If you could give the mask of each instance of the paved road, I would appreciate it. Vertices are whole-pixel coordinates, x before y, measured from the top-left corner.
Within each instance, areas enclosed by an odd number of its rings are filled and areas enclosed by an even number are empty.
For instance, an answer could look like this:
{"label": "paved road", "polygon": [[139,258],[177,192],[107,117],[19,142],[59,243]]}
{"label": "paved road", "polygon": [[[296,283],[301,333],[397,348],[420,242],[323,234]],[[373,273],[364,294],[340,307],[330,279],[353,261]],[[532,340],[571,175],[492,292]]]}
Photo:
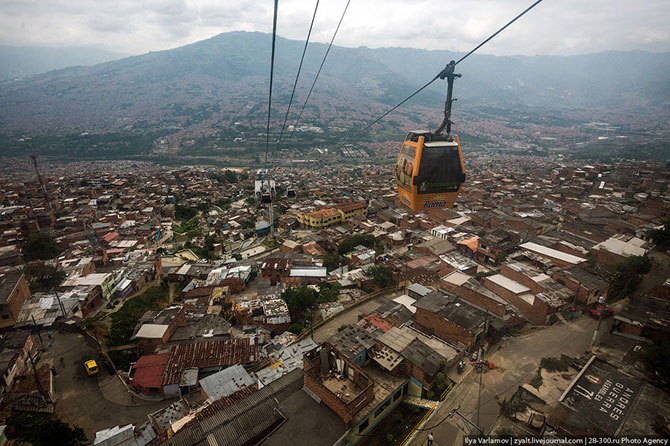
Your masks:
{"label": "paved road", "polygon": [[[56,396],[55,414],[64,421],[82,427],[91,443],[95,437],[96,431],[121,424],[142,423],[147,420],[145,415],[168,405],[169,401],[151,402],[138,400],[132,401],[124,394],[125,388],[114,382],[117,378],[105,370],[94,376],[88,376],[83,365],[85,361],[98,357],[95,343],[89,337],[79,333],[62,333],[54,332],[52,346],[47,348],[43,358],[47,361],[53,361],[57,370],[54,387]],[[114,387],[115,402],[108,401],[99,386],[104,385],[108,390],[110,386]],[[48,347],[47,336],[43,333],[42,337]],[[58,359],[64,357],[64,366]],[[122,403],[126,400],[128,405]]]}
{"label": "paved road", "polygon": [[[470,427],[463,420],[449,419],[442,422],[453,408],[460,406],[460,411],[472,422],[477,423],[477,402],[480,398],[479,393],[479,379],[482,378],[480,418],[479,423],[485,433],[489,433],[499,416],[499,407],[496,396],[511,396],[521,384],[528,382],[536,371],[542,357],[557,357],[562,353],[572,356],[580,356],[588,350],[596,321],[588,316],[583,316],[573,321],[537,329],[528,334],[504,340],[495,353],[486,358],[495,364],[495,368],[481,375],[471,370],[468,364],[468,374],[461,383],[457,384],[442,405],[434,414],[431,420],[426,423],[426,427],[431,428],[435,439],[434,446],[449,446],[462,443],[463,432],[470,433]],[[426,444],[428,431],[421,431],[414,439],[411,444],[415,446]]]}

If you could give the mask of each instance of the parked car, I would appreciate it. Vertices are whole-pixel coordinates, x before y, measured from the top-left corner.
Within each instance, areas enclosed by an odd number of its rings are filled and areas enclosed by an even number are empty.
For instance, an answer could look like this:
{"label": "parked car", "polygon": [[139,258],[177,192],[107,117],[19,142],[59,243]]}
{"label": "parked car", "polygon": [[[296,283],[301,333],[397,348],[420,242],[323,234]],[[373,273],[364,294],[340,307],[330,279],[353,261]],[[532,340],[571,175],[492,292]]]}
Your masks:
{"label": "parked car", "polygon": [[88,375],[93,375],[98,373],[99,369],[97,364],[95,360],[89,360],[84,363],[85,368]]}
{"label": "parked car", "polygon": [[614,310],[599,303],[596,303],[590,310],[589,308],[589,313],[596,318],[613,316]]}

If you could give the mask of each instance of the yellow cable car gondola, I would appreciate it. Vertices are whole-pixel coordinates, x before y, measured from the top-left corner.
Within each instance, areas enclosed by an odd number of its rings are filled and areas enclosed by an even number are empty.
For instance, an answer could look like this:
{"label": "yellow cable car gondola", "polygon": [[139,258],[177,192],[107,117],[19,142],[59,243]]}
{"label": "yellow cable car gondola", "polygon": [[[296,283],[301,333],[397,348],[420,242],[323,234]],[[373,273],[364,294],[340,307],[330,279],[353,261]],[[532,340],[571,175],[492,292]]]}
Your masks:
{"label": "yellow cable car gondola", "polygon": [[[458,137],[451,134],[451,112],[453,80],[461,75],[454,73],[455,62],[451,61],[439,75],[441,79],[447,78],[448,86],[444,120],[436,131],[414,131],[407,133],[395,166],[395,177],[400,201],[406,206],[414,211],[439,208],[452,208],[465,182],[465,167]],[[446,128],[446,134],[441,133]]]}

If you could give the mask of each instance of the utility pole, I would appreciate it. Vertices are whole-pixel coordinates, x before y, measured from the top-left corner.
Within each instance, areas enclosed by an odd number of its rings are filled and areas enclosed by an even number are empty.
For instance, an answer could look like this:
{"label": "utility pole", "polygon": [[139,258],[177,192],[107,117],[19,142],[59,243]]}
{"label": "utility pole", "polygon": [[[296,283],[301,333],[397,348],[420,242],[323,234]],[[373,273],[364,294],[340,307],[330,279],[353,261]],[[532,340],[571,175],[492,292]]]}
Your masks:
{"label": "utility pole", "polygon": [[470,426],[471,430],[475,430],[477,431],[479,435],[483,435],[483,431],[479,426],[479,425],[474,423],[462,414],[460,412],[460,405],[459,405],[451,411],[447,417],[448,418],[453,418],[455,414],[456,415],[463,421],[468,425]]}
{"label": "utility pole", "polygon": [[37,176],[39,185],[44,196],[45,202],[47,207],[49,211],[53,211],[47,189],[46,185],[46,181],[39,168],[37,156],[33,154],[34,155],[30,155],[30,158]]}
{"label": "utility pole", "polygon": [[314,342],[314,338],[313,319],[313,310],[310,309],[310,330],[311,338]]}
{"label": "utility pole", "polygon": [[64,318],[66,318],[67,317],[66,312],[58,294],[58,293],[54,288],[54,291],[57,301],[62,312]]}
{"label": "utility pole", "polygon": [[275,241],[274,240],[274,205],[274,199],[275,197],[273,193],[271,185],[270,180],[268,180],[268,187],[270,195],[270,205],[269,209],[270,225],[270,232],[271,240]]}
{"label": "utility pole", "polygon": [[[404,278],[403,276],[404,283],[404,294],[407,295],[408,293],[408,286],[407,269],[408,259],[407,261],[407,256],[405,256],[404,263]],[[413,246],[413,244],[408,244],[410,245],[407,245],[408,250],[407,253],[408,253],[412,250]]]}
{"label": "utility pole", "polygon": [[[604,314],[607,307],[606,305],[607,299],[606,297],[600,296],[604,298],[602,304],[599,297],[598,302],[602,307],[594,333],[588,350],[592,350],[596,343],[601,323],[603,318],[603,314]],[[632,274],[626,283],[617,296],[617,298],[621,297],[621,294],[625,291],[632,280],[636,276]],[[609,296],[611,288],[611,284],[607,294]]]}
{"label": "utility pole", "polygon": [[33,323],[34,329],[38,336],[42,349],[44,349],[44,346],[39,329],[37,326],[34,315],[31,314],[31,316]]}
{"label": "utility pole", "polygon": [[[482,370],[483,365],[482,365],[480,361],[479,368],[480,366],[479,375],[478,392],[477,413],[477,421],[476,425],[479,426],[480,424],[480,419],[481,399],[482,377],[484,370]],[[481,357],[479,360],[481,361]],[[480,433],[481,435],[481,431],[480,429]]]}
{"label": "utility pole", "polygon": [[29,350],[28,355],[28,357],[32,366],[33,371],[36,385],[39,392],[45,405],[47,404],[47,401],[36,369],[33,358]]}

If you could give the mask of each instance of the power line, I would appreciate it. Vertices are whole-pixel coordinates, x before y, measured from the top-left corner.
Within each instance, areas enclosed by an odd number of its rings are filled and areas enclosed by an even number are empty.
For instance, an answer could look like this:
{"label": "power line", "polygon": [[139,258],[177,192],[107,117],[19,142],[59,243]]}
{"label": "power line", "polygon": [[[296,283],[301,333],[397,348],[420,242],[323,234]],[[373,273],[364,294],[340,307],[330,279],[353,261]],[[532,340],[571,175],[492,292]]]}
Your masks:
{"label": "power line", "polygon": [[272,43],[271,60],[270,75],[269,92],[268,111],[266,133],[266,145],[265,158],[264,163],[266,168],[267,164],[269,147],[269,134],[271,115],[272,96],[273,82],[274,64],[275,54],[276,38],[277,20],[278,4],[278,0],[274,0],[274,9],[273,28]]}
{"label": "power line", "polygon": [[334,33],[315,77],[308,94],[302,107],[293,129],[289,138],[293,136],[302,116],[308,101],[311,95],[318,78],[327,58],[338,32],[351,0],[348,0]]}
{"label": "power line", "polygon": [[[474,48],[454,63],[454,66],[461,62],[487,43],[520,18],[544,0],[537,0],[523,11]],[[354,135],[354,138],[359,135],[404,104],[409,100],[415,96],[441,77],[449,65],[446,67],[431,80],[406,98],[391,109],[386,112],[369,124],[364,127]]]}
{"label": "power line", "polygon": [[290,99],[283,122],[275,151],[279,149],[282,138],[286,125],[286,124],[294,97],[301,70],[313,27],[320,0],[317,0],[305,43],[297,73],[293,87]]}
{"label": "power line", "polygon": [[430,85],[439,78],[439,74],[437,76],[417,90],[409,96],[395,106],[391,109],[386,112],[369,124],[367,125],[354,135],[354,138],[361,134],[373,125],[375,124],[391,113],[411,99]]}
{"label": "power line", "polygon": [[456,65],[465,59],[481,47],[487,43],[520,18],[532,9],[544,0],[538,0],[526,9],[489,37],[481,43],[468,53],[459,59],[455,64]]}
{"label": "power line", "polygon": [[[417,429],[415,429],[415,432],[431,431],[440,425],[449,418],[453,417],[453,413],[451,412],[436,424],[430,427],[426,427]],[[455,397],[453,402],[449,405],[452,407],[461,396],[464,399],[469,392],[473,385],[473,383],[470,383],[467,388],[463,390],[459,397]]]}

